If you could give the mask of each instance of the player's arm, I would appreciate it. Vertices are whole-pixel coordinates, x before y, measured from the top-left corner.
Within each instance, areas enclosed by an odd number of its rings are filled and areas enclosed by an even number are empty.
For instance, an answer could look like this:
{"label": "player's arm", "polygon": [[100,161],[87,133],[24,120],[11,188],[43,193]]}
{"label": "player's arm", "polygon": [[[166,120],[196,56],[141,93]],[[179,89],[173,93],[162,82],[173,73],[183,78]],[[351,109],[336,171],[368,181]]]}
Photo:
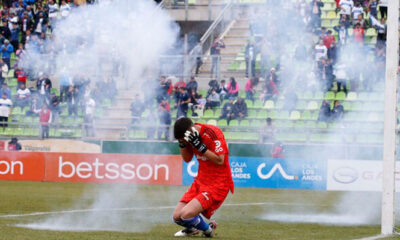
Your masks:
{"label": "player's arm", "polygon": [[209,160],[218,165],[222,165],[224,162],[225,154],[218,155],[213,152],[209,150],[207,150],[203,155]]}

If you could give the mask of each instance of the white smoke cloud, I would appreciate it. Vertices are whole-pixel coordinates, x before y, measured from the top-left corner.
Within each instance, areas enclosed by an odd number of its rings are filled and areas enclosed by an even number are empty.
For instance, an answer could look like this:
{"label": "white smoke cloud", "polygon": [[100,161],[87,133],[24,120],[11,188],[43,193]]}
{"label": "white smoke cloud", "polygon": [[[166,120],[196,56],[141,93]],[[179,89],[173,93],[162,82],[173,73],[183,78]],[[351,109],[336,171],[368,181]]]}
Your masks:
{"label": "white smoke cloud", "polygon": [[50,54],[42,55],[38,53],[44,51],[35,47],[35,41],[31,41],[27,46],[28,50],[26,56],[21,62],[21,66],[26,69],[30,69],[33,75],[42,72],[52,75],[59,76],[67,72],[71,76],[81,76],[88,77],[95,81],[98,78],[105,78],[117,75],[121,76],[124,83],[131,83],[139,81],[142,74],[156,69],[159,56],[172,47],[177,37],[178,27],[162,9],[157,9],[154,2],[142,0],[137,1],[121,0],[116,1],[104,0],[96,4],[78,8],[71,13],[68,18],[59,21],[55,26],[54,37],[50,38],[44,43],[43,48],[49,50]]}

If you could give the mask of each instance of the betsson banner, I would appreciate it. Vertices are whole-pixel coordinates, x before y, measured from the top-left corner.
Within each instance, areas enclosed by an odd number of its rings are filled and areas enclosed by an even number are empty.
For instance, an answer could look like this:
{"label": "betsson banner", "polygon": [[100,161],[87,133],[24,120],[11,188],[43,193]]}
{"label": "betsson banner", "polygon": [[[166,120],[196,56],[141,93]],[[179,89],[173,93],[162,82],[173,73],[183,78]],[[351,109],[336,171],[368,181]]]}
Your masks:
{"label": "betsson banner", "polygon": [[118,154],[93,154],[71,153],[39,153],[17,152],[0,152],[0,180],[21,180],[40,181],[63,182],[87,182],[110,183],[116,182],[123,183],[150,184],[178,185],[182,185],[182,161],[180,156],[176,155],[158,155]]}

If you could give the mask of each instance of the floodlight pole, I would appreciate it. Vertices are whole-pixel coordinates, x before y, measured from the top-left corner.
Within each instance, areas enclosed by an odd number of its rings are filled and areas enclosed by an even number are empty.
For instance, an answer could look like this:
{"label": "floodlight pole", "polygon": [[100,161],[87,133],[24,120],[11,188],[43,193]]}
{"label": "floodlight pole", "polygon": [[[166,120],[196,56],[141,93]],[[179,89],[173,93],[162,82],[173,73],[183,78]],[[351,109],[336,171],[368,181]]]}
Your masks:
{"label": "floodlight pole", "polygon": [[384,127],[383,165],[383,177],[381,226],[381,233],[384,235],[390,235],[394,233],[394,221],[395,217],[394,212],[395,180],[396,145],[396,123],[397,87],[398,82],[397,80],[399,56],[399,0],[388,0],[387,36],[386,57],[386,69],[385,90]]}

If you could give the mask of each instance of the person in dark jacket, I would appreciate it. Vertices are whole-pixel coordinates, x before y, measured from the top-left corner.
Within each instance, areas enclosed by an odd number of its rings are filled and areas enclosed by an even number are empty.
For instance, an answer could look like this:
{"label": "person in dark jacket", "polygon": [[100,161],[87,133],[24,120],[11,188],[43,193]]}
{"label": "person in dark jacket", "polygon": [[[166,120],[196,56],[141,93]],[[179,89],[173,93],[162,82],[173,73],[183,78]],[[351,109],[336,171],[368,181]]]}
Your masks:
{"label": "person in dark jacket", "polygon": [[236,118],[240,120],[243,120],[247,115],[247,104],[245,102],[243,98],[238,97],[238,98],[235,104],[234,103],[234,108],[233,112],[234,118]]}
{"label": "person in dark jacket", "polygon": [[17,138],[15,137],[14,136],[11,140],[11,141],[8,142],[8,151],[20,151],[22,148],[21,144],[19,143]]}
{"label": "person in dark jacket", "polygon": [[330,109],[330,102],[326,100],[324,100],[322,104],[320,109],[319,114],[318,120],[321,121],[327,122],[329,120],[331,112]]}
{"label": "person in dark jacket", "polygon": [[223,107],[221,113],[221,117],[220,115],[219,119],[226,119],[228,124],[229,124],[230,120],[233,118],[234,114],[233,112],[234,108],[234,102],[235,98],[234,97],[230,97],[228,102],[225,103]]}

